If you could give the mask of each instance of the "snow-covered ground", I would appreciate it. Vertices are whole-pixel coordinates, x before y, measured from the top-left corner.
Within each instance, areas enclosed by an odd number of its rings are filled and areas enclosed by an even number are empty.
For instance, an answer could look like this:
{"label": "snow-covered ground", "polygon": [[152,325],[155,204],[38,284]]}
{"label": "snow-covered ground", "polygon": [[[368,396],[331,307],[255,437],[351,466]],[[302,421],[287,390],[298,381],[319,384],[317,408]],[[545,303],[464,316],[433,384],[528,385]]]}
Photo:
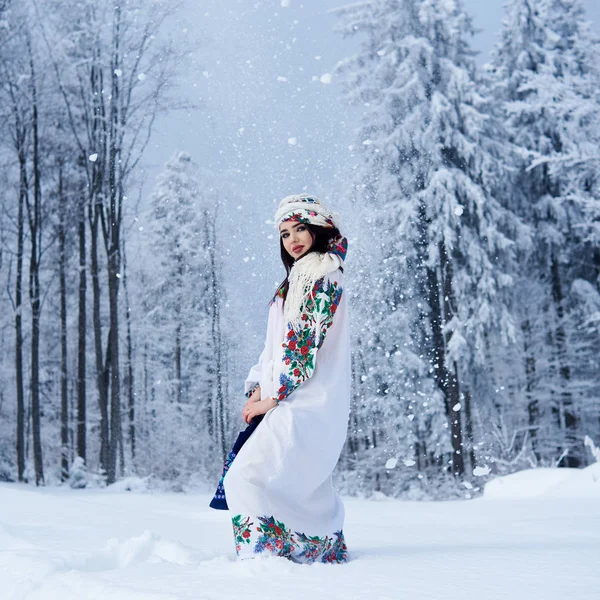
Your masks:
{"label": "snow-covered ground", "polygon": [[599,600],[600,591],[600,463],[583,471],[543,470],[522,472],[490,483],[483,498],[468,501],[436,502],[371,501],[346,499],[347,519],[345,531],[351,559],[347,565],[295,565],[281,558],[236,562],[228,514],[207,509],[208,497],[200,494],[146,493],[103,490],[38,489],[12,484],[0,484],[0,600],[46,600],[271,599],[287,599],[452,600],[551,600],[556,599]]}

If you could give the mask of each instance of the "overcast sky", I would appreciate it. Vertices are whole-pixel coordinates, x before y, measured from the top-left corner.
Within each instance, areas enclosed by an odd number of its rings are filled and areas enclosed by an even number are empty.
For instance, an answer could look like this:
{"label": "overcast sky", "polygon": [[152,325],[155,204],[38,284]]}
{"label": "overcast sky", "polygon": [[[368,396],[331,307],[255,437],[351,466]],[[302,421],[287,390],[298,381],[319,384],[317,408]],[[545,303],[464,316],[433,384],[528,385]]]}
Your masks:
{"label": "overcast sky", "polygon": [[[146,162],[156,171],[177,150],[186,150],[198,161],[218,171],[233,169],[236,182],[253,197],[274,202],[291,191],[307,186],[326,196],[339,189],[339,176],[351,159],[348,147],[352,143],[356,116],[344,102],[335,78],[329,83],[328,77],[337,62],[353,51],[353,42],[342,38],[333,29],[337,18],[327,11],[346,3],[342,0],[185,0],[184,9],[174,26],[176,34],[190,38],[198,46],[193,65],[187,69],[181,85],[181,94],[201,103],[204,107],[187,115],[174,115],[159,121]],[[479,32],[472,41],[482,63],[487,60],[501,25],[504,0],[464,0]],[[600,34],[600,0],[584,0],[588,15]]]}

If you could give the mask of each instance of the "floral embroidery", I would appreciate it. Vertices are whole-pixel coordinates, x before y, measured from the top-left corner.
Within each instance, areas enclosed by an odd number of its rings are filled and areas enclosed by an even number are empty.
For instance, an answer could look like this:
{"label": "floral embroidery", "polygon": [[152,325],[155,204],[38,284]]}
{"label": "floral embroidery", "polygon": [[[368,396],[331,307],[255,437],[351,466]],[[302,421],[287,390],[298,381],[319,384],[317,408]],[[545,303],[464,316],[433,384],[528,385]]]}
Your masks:
{"label": "floral embroidery", "polygon": [[331,239],[328,245],[328,252],[335,255],[339,256],[343,261],[347,253],[348,245],[348,240],[340,234],[335,238]]}
{"label": "floral embroidery", "polygon": [[269,303],[269,307],[270,306],[276,302],[277,302],[277,298],[283,298],[283,285],[279,287],[279,288],[275,293],[275,294],[272,299],[271,297],[271,302]]}
{"label": "floral embroidery", "polygon": [[[313,218],[318,216],[317,212],[307,208],[296,211],[288,213],[280,222],[292,221],[306,224],[310,224],[311,222],[310,218],[304,215],[308,215]],[[321,218],[325,221],[326,225],[323,226],[335,227],[335,225],[332,219],[331,219],[321,214]],[[314,199],[308,199],[310,200],[314,203]]]}
{"label": "floral embroidery", "polygon": [[347,548],[342,530],[333,533],[336,538],[330,549],[324,553],[321,558],[321,562],[330,563],[337,563],[346,562],[347,558]]}
{"label": "floral embroidery", "polygon": [[288,556],[294,550],[294,542],[291,531],[285,527],[283,523],[277,521],[272,517],[257,517],[261,525],[256,529],[260,534],[256,542],[254,549],[254,553],[260,553],[267,550],[280,556]]}
{"label": "floral embroidery", "polygon": [[253,393],[260,385],[259,383],[254,383],[250,388],[245,394],[245,397],[249,399]]}
{"label": "floral embroidery", "polygon": [[255,542],[251,541],[253,529],[249,516],[243,519],[242,515],[238,515],[232,519],[237,553],[239,554],[242,548],[242,544],[255,544],[251,550],[253,554],[259,554],[267,552],[277,556],[287,557],[305,563],[321,562],[326,563],[342,563],[347,561],[347,549],[342,530],[333,533],[334,537],[326,536],[309,536],[300,532],[293,532],[272,516],[266,516],[258,517],[259,525],[256,529],[257,534]]}
{"label": "floral embroidery", "polygon": [[[291,221],[307,224],[311,223],[310,222],[309,218],[303,215],[302,212],[291,212],[282,219],[282,222]],[[307,211],[306,212],[314,216],[317,214],[313,211]]]}
{"label": "floral embroidery", "polygon": [[291,394],[300,384],[311,376],[315,368],[315,359],[317,351],[323,344],[327,329],[331,326],[342,295],[342,290],[337,281],[326,281],[322,278],[314,284],[313,290],[304,301],[301,318],[304,324],[298,332],[289,323],[286,338],[282,345],[283,351],[282,361],[287,367],[287,372],[281,373],[279,378],[280,388],[278,389],[276,401],[279,402]]}
{"label": "floral embroidery", "polygon": [[250,518],[248,517],[242,521],[242,515],[237,515],[232,518],[232,521],[236,546],[236,552],[239,554],[242,544],[250,544],[251,532],[251,527],[254,523],[250,521]]}
{"label": "floral embroidery", "polygon": [[284,297],[284,285],[281,285],[277,290],[272,299],[270,303],[270,305],[274,304],[276,302],[277,298],[279,298],[283,299]]}
{"label": "floral embroidery", "polygon": [[339,531],[334,533],[335,541],[331,537],[325,536],[321,538],[317,536],[310,537],[300,532],[295,532],[298,537],[298,542],[304,545],[302,552],[298,556],[298,558],[303,558],[305,562],[313,562],[317,560],[326,563],[338,563],[347,561],[347,548],[345,544],[343,533]]}
{"label": "floral embroidery", "polygon": [[302,551],[298,556],[298,558],[303,558],[307,562],[313,562],[330,550],[332,545],[332,538],[326,536],[321,538],[317,536],[309,537],[302,533],[296,532],[299,543],[305,545]]}

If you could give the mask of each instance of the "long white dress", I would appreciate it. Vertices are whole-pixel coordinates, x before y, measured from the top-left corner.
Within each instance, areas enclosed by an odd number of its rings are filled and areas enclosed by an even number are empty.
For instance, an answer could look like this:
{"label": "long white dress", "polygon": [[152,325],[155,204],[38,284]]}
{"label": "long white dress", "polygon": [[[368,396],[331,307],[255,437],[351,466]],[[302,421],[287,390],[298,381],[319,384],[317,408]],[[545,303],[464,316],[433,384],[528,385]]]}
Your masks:
{"label": "long white dress", "polygon": [[282,298],[278,295],[269,310],[266,342],[258,363],[252,367],[245,383],[246,393],[259,384],[262,398],[271,397],[279,400],[279,405],[270,410],[235,458],[223,480],[228,505],[231,512],[237,553],[241,558],[263,554],[282,556],[301,562],[345,562],[346,548],[343,534],[344,506],[332,483],[332,474],[346,438],[350,399],[350,357],[347,297],[342,293],[343,273],[338,269],[318,281],[304,300],[302,311],[302,327],[295,330],[284,320]]}

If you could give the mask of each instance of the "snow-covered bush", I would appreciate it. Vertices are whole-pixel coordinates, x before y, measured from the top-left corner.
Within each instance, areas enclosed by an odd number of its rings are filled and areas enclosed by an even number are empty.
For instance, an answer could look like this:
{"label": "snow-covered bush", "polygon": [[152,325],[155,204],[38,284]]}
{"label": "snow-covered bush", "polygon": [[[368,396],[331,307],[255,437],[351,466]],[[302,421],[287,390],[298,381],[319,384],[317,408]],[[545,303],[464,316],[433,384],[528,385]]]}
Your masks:
{"label": "snow-covered bush", "polygon": [[85,463],[82,457],[76,456],[71,466],[69,472],[69,484],[72,489],[81,489],[86,488],[88,481],[87,471]]}

